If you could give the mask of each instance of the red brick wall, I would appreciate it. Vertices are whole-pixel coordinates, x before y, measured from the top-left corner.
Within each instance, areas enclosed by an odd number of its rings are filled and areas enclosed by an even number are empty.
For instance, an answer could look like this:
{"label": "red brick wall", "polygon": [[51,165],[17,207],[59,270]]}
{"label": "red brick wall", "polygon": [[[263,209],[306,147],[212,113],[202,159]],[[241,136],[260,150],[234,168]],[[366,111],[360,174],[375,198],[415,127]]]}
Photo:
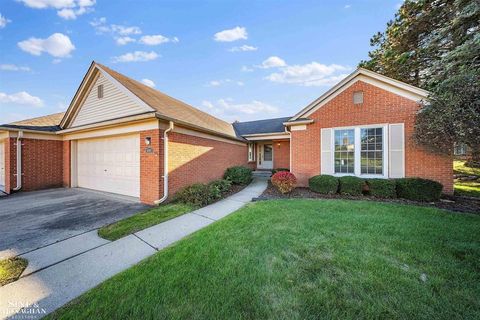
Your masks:
{"label": "red brick wall", "polygon": [[27,191],[56,187],[61,187],[63,184],[63,141],[53,140],[27,139],[22,139],[22,169],[23,175],[22,190]]}
{"label": "red brick wall", "polygon": [[226,168],[237,165],[247,165],[247,146],[225,142],[183,134],[177,133],[169,133],[169,143],[169,184],[170,196],[183,187],[195,183],[205,183],[222,177]]}
{"label": "red brick wall", "polygon": [[63,159],[63,187],[71,187],[71,141],[63,141],[63,153],[62,151]]}
{"label": "red brick wall", "polygon": [[4,140],[5,146],[5,192],[10,193],[12,189],[16,187],[16,176],[13,175],[16,171],[16,152],[15,146],[16,140],[12,138],[7,138]]}
{"label": "red brick wall", "polygon": [[[164,150],[163,137],[163,130],[156,130],[140,131],[140,199],[142,203],[153,204],[154,201],[160,199],[163,195],[163,154]],[[150,148],[152,152],[146,152],[147,145],[145,143],[145,137],[151,137],[151,145],[147,147]]]}
{"label": "red brick wall", "polygon": [[286,140],[282,141],[273,141],[273,145],[274,151],[273,158],[274,162],[273,167],[274,169],[279,168],[290,168],[290,142]]}
{"label": "red brick wall", "polygon": [[[405,123],[405,172],[407,177],[421,177],[436,180],[444,185],[444,192],[449,193],[453,192],[453,178],[452,157],[435,154],[429,152],[415,143],[412,139],[414,128],[415,115],[418,110],[419,105],[413,101],[361,81],[357,82],[320,108],[309,117],[315,122],[307,126],[307,131],[292,131],[292,170],[296,175],[301,185],[306,185],[308,178],[320,173],[320,128],[330,128],[335,127],[390,123]],[[364,91],[364,103],[360,105],[353,105],[353,91]]]}

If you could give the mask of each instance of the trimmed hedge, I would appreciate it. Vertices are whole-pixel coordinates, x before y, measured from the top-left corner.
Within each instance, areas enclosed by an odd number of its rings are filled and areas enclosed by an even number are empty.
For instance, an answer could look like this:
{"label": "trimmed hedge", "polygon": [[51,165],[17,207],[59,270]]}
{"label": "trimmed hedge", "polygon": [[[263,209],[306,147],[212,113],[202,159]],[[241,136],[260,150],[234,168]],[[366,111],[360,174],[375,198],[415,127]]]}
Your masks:
{"label": "trimmed hedge", "polygon": [[333,176],[329,175],[316,175],[318,176],[311,177],[308,182],[309,182],[309,188],[313,191],[318,193],[327,194],[333,194],[337,193],[339,184],[339,182],[337,178]]}
{"label": "trimmed hedge", "polygon": [[272,175],[273,175],[279,172],[289,172],[291,171],[287,168],[275,168],[277,169],[272,169]]}
{"label": "trimmed hedge", "polygon": [[231,181],[234,184],[244,185],[250,183],[252,179],[252,170],[249,168],[241,166],[234,166],[236,167],[231,167],[226,170],[224,174],[224,179]]}
{"label": "trimmed hedge", "polygon": [[363,188],[365,184],[365,180],[354,176],[343,176],[338,179],[339,181],[339,193],[343,195],[348,195],[355,196],[362,195]]}
{"label": "trimmed hedge", "polygon": [[177,192],[174,197],[174,201],[192,205],[194,206],[201,207],[209,204],[221,198],[230,191],[232,183],[227,180],[216,180],[206,184],[202,184],[200,183],[191,185],[184,188]]}
{"label": "trimmed hedge", "polygon": [[368,188],[368,194],[375,197],[382,198],[397,198],[396,187],[396,181],[389,179],[382,179],[374,178],[372,179],[367,179],[366,181]]}
{"label": "trimmed hedge", "polygon": [[443,187],[443,185],[436,181],[426,179],[418,178],[402,178],[400,179],[396,179],[396,186],[397,196],[400,198],[404,198],[409,200],[429,202],[439,201]]}

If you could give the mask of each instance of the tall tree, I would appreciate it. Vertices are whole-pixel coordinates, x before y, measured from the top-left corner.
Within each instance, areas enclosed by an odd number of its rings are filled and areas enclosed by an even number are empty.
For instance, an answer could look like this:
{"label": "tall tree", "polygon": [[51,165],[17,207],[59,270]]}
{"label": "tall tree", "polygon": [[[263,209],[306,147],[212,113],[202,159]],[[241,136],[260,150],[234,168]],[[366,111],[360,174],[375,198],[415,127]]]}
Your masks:
{"label": "tall tree", "polygon": [[371,44],[374,48],[369,54],[370,60],[360,62],[361,66],[410,84],[430,90],[431,94],[428,100],[424,104],[417,118],[415,137],[416,141],[437,152],[450,153],[454,143],[465,143],[473,149],[474,162],[480,163],[480,111],[479,107],[480,71],[480,0],[406,0],[395,16],[394,20],[390,21],[385,32],[374,35],[371,40]]}

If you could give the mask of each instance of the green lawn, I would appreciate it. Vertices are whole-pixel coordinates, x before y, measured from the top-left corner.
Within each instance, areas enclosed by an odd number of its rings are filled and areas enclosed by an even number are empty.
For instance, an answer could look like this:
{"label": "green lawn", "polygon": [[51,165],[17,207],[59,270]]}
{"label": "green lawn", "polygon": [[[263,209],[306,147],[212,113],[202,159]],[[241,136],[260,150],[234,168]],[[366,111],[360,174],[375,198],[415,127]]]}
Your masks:
{"label": "green lawn", "polygon": [[363,201],[323,200],[277,200],[251,204],[228,217],[211,225],[98,286],[47,318],[76,319],[429,319],[478,319],[480,312],[480,216],[456,214],[434,208]]}
{"label": "green lawn", "polygon": [[455,160],[454,163],[454,173],[456,174],[475,175],[480,177],[480,168],[474,168],[465,166],[465,161],[457,160]]}
{"label": "green lawn", "polygon": [[14,258],[0,260],[0,286],[5,285],[18,279],[27,266],[28,263],[26,259],[16,257]]}
{"label": "green lawn", "polygon": [[454,185],[455,196],[456,195],[474,197],[480,197],[480,182],[471,181],[467,181],[459,182],[461,181],[456,181]]}
{"label": "green lawn", "polygon": [[184,204],[166,204],[132,216],[101,228],[98,231],[99,236],[108,240],[116,240],[130,234],[168,220],[194,210],[192,206]]}

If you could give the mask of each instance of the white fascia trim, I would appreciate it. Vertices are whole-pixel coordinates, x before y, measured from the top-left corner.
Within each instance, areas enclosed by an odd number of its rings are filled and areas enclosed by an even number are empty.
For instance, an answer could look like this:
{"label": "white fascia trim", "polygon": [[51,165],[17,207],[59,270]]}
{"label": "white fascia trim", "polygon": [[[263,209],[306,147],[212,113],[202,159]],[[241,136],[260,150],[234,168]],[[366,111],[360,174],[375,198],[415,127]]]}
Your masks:
{"label": "white fascia trim", "polygon": [[317,99],[308,105],[293,117],[292,116],[291,121],[297,120],[298,118],[307,117],[338,95],[355,82],[360,80],[379,87],[386,90],[415,101],[418,102],[428,97],[429,92],[420,88],[415,87],[400,81],[387,77],[363,68],[359,68],[342,80],[336,85],[330,89]]}
{"label": "white fascia trim", "polygon": [[285,140],[285,139],[289,140],[290,139],[290,135],[284,132],[283,133],[273,134],[252,135],[247,136],[243,136],[246,140],[251,141],[271,140],[275,140],[280,139]]}
{"label": "white fascia trim", "polygon": [[309,120],[292,121],[288,121],[283,123],[283,125],[288,126],[300,125],[305,124],[310,124],[314,122],[314,120],[312,119],[307,119]]}

